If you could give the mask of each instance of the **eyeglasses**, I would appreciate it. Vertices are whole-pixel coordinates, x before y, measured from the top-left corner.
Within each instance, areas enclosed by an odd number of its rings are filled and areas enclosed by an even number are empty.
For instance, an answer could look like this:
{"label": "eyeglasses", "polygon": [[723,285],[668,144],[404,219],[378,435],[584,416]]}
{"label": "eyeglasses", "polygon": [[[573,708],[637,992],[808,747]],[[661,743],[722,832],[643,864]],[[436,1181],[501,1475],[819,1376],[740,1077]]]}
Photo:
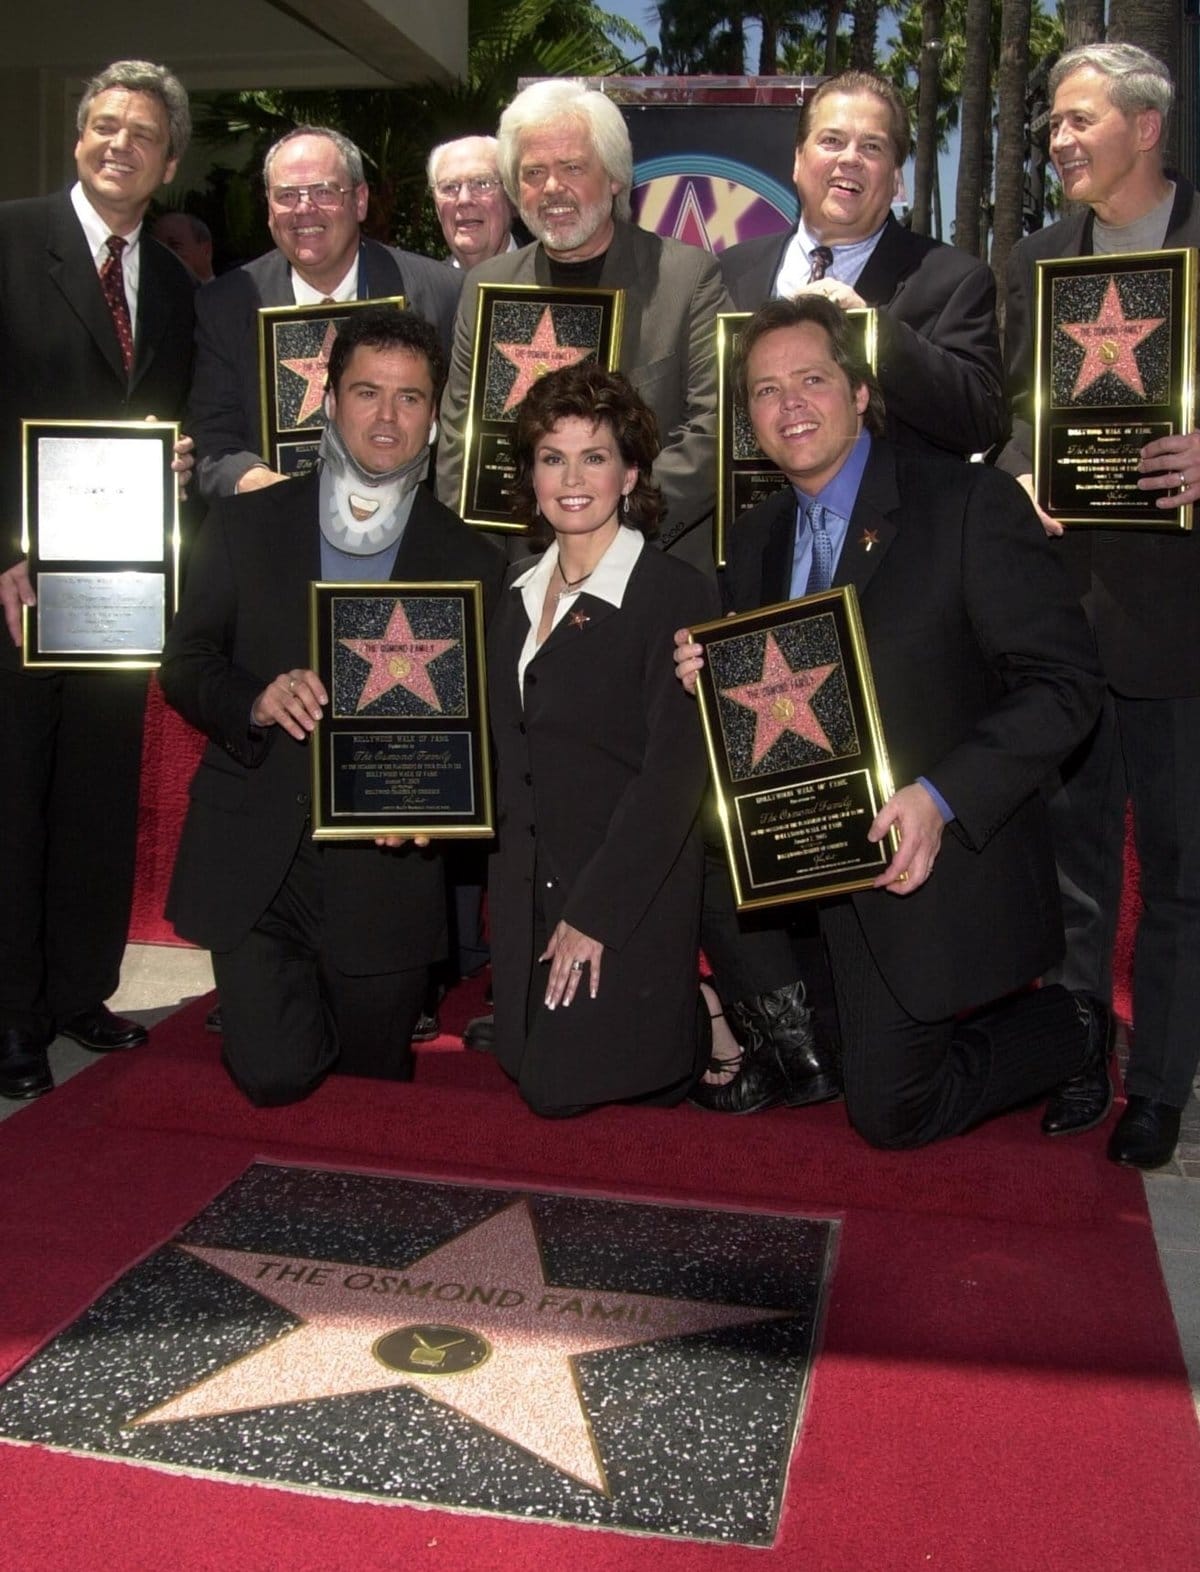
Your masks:
{"label": "eyeglasses", "polygon": [[500,189],[501,183],[497,177],[478,176],[462,180],[447,180],[436,182],[433,188],[436,195],[440,198],[448,200],[456,199],[462,187],[466,187],[470,196],[476,198],[485,197]]}
{"label": "eyeglasses", "polygon": [[316,184],[307,186],[286,186],[271,188],[269,194],[272,205],[283,210],[294,210],[304,198],[315,207],[329,212],[343,207],[345,195],[356,188],[342,188],[327,184]]}

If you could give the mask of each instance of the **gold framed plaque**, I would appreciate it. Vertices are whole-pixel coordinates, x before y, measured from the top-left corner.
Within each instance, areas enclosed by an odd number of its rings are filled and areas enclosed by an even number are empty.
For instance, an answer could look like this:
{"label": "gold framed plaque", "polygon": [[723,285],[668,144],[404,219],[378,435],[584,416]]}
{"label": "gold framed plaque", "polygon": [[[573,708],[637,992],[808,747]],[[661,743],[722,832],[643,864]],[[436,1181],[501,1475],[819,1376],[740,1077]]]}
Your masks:
{"label": "gold framed plaque", "polygon": [[512,491],[515,478],[512,433],[521,401],[533,382],[553,369],[592,360],[613,371],[619,367],[625,290],[592,288],[560,289],[547,286],[481,283],[479,288],[465,429],[459,512],[466,523],[491,529],[525,532],[526,526],[512,518]]}
{"label": "gold framed plaque", "polygon": [[311,737],[313,840],[362,839],[391,834],[439,838],[488,838],[494,831],[485,673],[482,588],[479,582],[383,583],[313,583],[310,588],[310,658],[330,700]]}
{"label": "gold framed plaque", "polygon": [[[754,313],[743,311],[717,314],[718,408],[718,463],[714,534],[715,559],[718,566],[725,566],[727,531],[741,514],[789,484],[758,446],[749,415],[738,397],[734,377],[734,366],[741,329]],[[876,307],[849,310],[846,316],[862,324],[864,357],[874,372],[877,364],[878,314]]]}
{"label": "gold framed plaque", "polygon": [[877,812],[892,793],[892,779],[855,589],[849,586],[700,625],[690,631],[705,653],[697,691],[737,910],[750,910],[867,889],[884,870],[898,843],[893,835],[874,845],[865,838]]}
{"label": "gold framed plaque", "polygon": [[147,669],[158,667],[167,630],[178,601],[180,532],[178,498],[172,463],[179,430],[176,423],[137,421],[22,421],[23,507],[22,543],[37,601],[23,609],[22,661],[25,667]]}
{"label": "gold framed plaque", "polygon": [[259,308],[258,315],[258,342],[262,454],[271,468],[288,477],[304,474],[316,465],[321,433],[325,425],[324,398],[329,357],[338,328],[351,315],[362,309],[388,307],[405,310],[406,298],[402,295],[344,302]]}
{"label": "gold framed plaque", "polygon": [[1138,459],[1144,444],[1163,436],[1192,432],[1195,418],[1197,251],[1188,248],[1122,255],[1048,259],[1036,263],[1035,338],[1034,479],[1037,504],[1063,525],[1187,531],[1193,527],[1193,505],[1161,509],[1155,504],[1169,492],[1138,490]]}

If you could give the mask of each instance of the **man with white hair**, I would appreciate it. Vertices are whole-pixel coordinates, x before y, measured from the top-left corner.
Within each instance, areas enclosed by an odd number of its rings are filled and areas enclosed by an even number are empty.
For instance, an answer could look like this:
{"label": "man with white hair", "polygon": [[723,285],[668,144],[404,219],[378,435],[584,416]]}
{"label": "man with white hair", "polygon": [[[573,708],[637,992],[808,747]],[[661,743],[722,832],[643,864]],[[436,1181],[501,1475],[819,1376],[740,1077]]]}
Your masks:
{"label": "man with white hair", "polygon": [[[1052,811],[1068,938],[1067,957],[1056,979],[1107,1006],[1111,997],[1111,959],[1119,909],[1126,796],[1132,798],[1144,909],[1138,923],[1134,972],[1135,1031],[1126,1075],[1127,1107],[1108,1145],[1113,1161],[1149,1169],[1170,1161],[1200,1057],[1200,793],[1200,642],[1196,637],[1196,609],[1200,599],[1200,536],[1170,530],[1068,529],[1042,515],[1084,597],[1108,683],[1107,704],[1092,738],[1067,765]],[[1032,488],[1034,264],[1041,258],[1130,253],[1200,245],[1200,197],[1186,179],[1164,168],[1162,138],[1174,91],[1167,67],[1136,45],[1088,44],[1064,54],[1050,73],[1050,152],[1073,213],[1022,241],[1011,254],[1007,282],[1006,360],[1013,401],[1013,434],[999,464]],[[1200,502],[1200,433],[1155,438],[1140,450],[1140,485],[1165,510]],[[1096,1094],[1085,1085],[1068,1089],[1050,1104],[1043,1127],[1049,1135],[1065,1134],[1097,1122]]]}
{"label": "man with white hair", "polygon": [[468,136],[437,145],[429,155],[427,167],[428,182],[453,267],[466,271],[494,256],[519,249],[512,232],[514,213],[499,173],[497,138],[489,136]]}
{"label": "man with white hair", "polygon": [[643,231],[631,222],[632,147],[620,109],[602,94],[570,80],[548,80],[532,84],[513,99],[499,124],[499,167],[505,188],[536,242],[473,267],[465,279],[456,322],[449,379],[443,401],[438,470],[439,495],[450,507],[458,505],[479,283],[536,284],[553,287],[617,287],[626,291],[619,365],[656,414],[663,444],[653,475],[663,489],[667,507],[662,544],[712,573],[711,518],[715,494],[717,376],[715,345],[715,313],[732,308],[715,261],[706,251]]}

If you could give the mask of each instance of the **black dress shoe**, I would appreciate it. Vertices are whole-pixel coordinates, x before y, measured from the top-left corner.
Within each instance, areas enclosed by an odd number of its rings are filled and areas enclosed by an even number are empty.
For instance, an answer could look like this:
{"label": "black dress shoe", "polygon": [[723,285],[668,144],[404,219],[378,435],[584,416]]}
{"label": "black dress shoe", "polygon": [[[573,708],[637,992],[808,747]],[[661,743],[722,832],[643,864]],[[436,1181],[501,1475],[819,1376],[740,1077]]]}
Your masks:
{"label": "black dress shoe", "polygon": [[1179,1137],[1182,1111],[1169,1105],[1135,1094],[1128,1094],[1126,1107],[1113,1132],[1108,1145],[1108,1156],[1113,1162],[1148,1170],[1164,1166],[1173,1156]]}
{"label": "black dress shoe", "polygon": [[17,1028],[6,1028],[0,1034],[0,1097],[16,1100],[31,1100],[53,1090],[54,1084],[49,1067],[46,1041],[33,1032]]}
{"label": "black dress shoe", "polygon": [[223,1018],[221,1006],[218,1002],[206,1015],[203,1028],[210,1033],[223,1034]]}
{"label": "black dress shoe", "polygon": [[[813,1011],[806,1006],[804,986],[800,981],[731,1006],[728,1012],[742,1049],[734,1076],[724,1082],[697,1081],[689,1094],[689,1101],[710,1110],[731,1113],[754,1113],[784,1102],[792,1108],[836,1099],[842,1092],[833,1054],[816,1036]],[[714,1058],[709,1069],[714,1071],[729,1067]]]}
{"label": "black dress shoe", "polygon": [[60,1022],[58,1031],[91,1052],[102,1053],[130,1049],[144,1045],[149,1040],[146,1029],[132,1020],[115,1015],[103,1003],[92,1009],[80,1012]]}
{"label": "black dress shoe", "polygon": [[419,1016],[413,1030],[411,1042],[416,1043],[426,1043],[434,1040],[441,1035],[441,1029],[437,1011],[427,1012],[423,1011]]}
{"label": "black dress shoe", "polygon": [[494,1049],[495,1035],[495,1027],[494,1014],[471,1018],[463,1032],[462,1039],[465,1047],[482,1052],[490,1052]]}
{"label": "black dress shoe", "polygon": [[1082,1133],[1099,1125],[1107,1116],[1112,1106],[1113,1090],[1109,1069],[1115,1025],[1111,1011],[1101,1000],[1089,994],[1078,993],[1074,1001],[1086,1028],[1085,1056],[1081,1071],[1057,1089],[1048,1101],[1041,1124],[1043,1134],[1054,1136]]}

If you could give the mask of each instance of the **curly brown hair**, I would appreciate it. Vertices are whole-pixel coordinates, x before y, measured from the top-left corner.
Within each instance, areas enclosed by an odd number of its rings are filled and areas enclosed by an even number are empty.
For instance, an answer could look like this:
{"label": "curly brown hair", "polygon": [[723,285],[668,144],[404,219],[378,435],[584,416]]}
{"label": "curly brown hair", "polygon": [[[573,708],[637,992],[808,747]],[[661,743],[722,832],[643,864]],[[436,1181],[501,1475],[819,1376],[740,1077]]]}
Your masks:
{"label": "curly brown hair", "polygon": [[513,516],[529,525],[535,539],[548,540],[552,532],[538,513],[533,483],[534,457],[537,445],[563,420],[576,418],[610,428],[624,465],[637,467],[638,476],[620,521],[652,539],[665,512],[661,490],[650,474],[661,445],[655,415],[621,372],[608,372],[593,361],[555,370],[536,381],[522,402],[517,418],[514,441],[517,468],[513,497]]}

